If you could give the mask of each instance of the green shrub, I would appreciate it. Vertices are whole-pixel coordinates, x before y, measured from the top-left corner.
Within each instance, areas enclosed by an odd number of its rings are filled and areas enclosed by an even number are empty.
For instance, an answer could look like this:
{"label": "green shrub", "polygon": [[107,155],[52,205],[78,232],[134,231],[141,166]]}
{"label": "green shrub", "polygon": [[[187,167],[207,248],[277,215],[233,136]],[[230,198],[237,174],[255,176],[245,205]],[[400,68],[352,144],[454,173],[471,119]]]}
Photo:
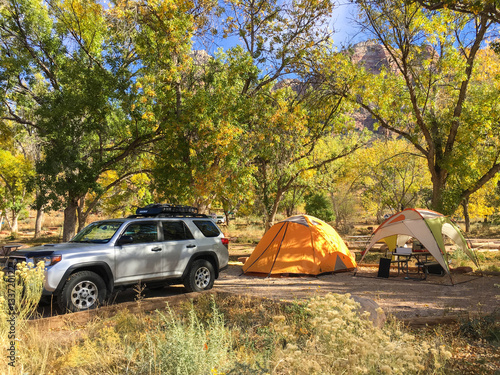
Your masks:
{"label": "green shrub", "polygon": [[330,201],[324,195],[319,193],[316,193],[311,195],[306,196],[306,202],[305,209],[307,214],[318,218],[324,221],[329,222],[335,220],[335,215]]}
{"label": "green shrub", "polygon": [[190,374],[210,374],[229,367],[231,352],[231,333],[225,326],[223,317],[213,302],[211,318],[207,325],[202,324],[196,315],[194,308],[190,311],[186,322],[182,321],[172,310],[168,309],[166,314],[160,313],[160,323],[156,330],[150,331],[146,338],[146,345],[142,349],[143,362],[138,365],[140,372],[149,373],[177,374],[181,375]]}
{"label": "green shrub", "polygon": [[460,332],[465,336],[477,340],[483,339],[493,343],[500,343],[500,313],[496,312],[485,316],[474,318],[470,318],[462,322],[460,326]]}

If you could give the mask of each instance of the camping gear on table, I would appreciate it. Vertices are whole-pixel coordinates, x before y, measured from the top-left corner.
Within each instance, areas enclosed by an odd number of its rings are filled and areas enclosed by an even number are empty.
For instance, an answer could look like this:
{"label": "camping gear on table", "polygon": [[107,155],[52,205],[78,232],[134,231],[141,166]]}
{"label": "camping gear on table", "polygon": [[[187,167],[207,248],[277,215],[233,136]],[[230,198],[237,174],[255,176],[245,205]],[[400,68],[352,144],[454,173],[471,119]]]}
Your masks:
{"label": "camping gear on table", "polygon": [[276,224],[267,231],[243,266],[243,273],[260,273],[269,275],[274,274],[304,274],[317,275],[322,273],[351,270],[356,267],[355,258],[333,227],[317,218],[306,215],[298,215],[286,219]]}
{"label": "camping gear on table", "polygon": [[426,249],[435,259],[436,261],[449,276],[452,282],[443,236],[446,235],[479,267],[478,261],[473,251],[469,246],[460,228],[447,217],[437,212],[425,209],[416,209],[408,208],[390,217],[379,226],[373,233],[370,242],[364,251],[360,263],[366,254],[373,246],[377,242],[382,241],[386,243],[390,251],[394,252],[396,248],[401,248],[409,239],[413,238],[419,241],[422,247]]}

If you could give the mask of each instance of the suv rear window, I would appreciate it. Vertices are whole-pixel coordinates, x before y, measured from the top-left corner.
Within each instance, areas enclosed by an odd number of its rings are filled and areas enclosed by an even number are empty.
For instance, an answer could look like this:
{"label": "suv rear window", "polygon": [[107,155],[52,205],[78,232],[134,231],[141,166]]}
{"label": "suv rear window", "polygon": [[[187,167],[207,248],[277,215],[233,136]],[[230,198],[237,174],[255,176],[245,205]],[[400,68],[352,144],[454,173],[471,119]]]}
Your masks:
{"label": "suv rear window", "polygon": [[181,240],[186,240],[194,238],[192,234],[187,227],[184,222],[180,221],[162,221],[164,241]]}
{"label": "suv rear window", "polygon": [[220,232],[218,228],[214,223],[213,221],[209,220],[194,220],[193,222],[204,235],[206,237],[215,237],[219,236]]}

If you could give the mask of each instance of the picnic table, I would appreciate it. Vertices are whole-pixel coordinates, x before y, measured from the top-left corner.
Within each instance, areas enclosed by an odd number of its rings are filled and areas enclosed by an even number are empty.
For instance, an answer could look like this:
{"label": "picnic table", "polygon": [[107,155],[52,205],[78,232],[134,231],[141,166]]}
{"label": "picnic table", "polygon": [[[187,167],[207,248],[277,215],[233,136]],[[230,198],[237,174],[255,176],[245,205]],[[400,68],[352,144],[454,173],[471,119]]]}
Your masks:
{"label": "picnic table", "polygon": [[7,245],[2,245],[1,255],[4,256],[9,256],[11,252],[12,252],[23,246],[23,244],[5,244]]}
{"label": "picnic table", "polygon": [[415,261],[417,266],[417,273],[423,272],[426,278],[427,273],[425,267],[429,263],[427,258],[433,256],[427,251],[421,251],[417,252],[411,251],[405,252],[397,251],[397,248],[396,251],[392,253],[393,259],[390,263],[397,263],[398,271],[398,275],[403,271],[406,275],[406,279],[410,279],[409,272],[409,263],[412,258],[416,260]]}
{"label": "picnic table", "polygon": [[347,236],[346,238],[347,242],[347,246],[350,248],[356,248],[365,249],[369,243],[371,238],[371,236],[364,235],[361,235],[357,236]]}

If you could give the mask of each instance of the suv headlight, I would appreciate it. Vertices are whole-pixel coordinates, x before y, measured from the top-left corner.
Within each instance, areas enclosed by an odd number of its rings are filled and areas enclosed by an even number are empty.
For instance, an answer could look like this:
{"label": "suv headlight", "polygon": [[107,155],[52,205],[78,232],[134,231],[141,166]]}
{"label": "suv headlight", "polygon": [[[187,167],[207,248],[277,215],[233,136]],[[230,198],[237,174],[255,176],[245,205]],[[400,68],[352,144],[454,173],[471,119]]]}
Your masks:
{"label": "suv headlight", "polygon": [[45,267],[51,266],[61,261],[62,259],[62,255],[49,255],[47,256],[37,257],[33,258],[34,263],[35,265],[39,263],[40,261],[44,262]]}

